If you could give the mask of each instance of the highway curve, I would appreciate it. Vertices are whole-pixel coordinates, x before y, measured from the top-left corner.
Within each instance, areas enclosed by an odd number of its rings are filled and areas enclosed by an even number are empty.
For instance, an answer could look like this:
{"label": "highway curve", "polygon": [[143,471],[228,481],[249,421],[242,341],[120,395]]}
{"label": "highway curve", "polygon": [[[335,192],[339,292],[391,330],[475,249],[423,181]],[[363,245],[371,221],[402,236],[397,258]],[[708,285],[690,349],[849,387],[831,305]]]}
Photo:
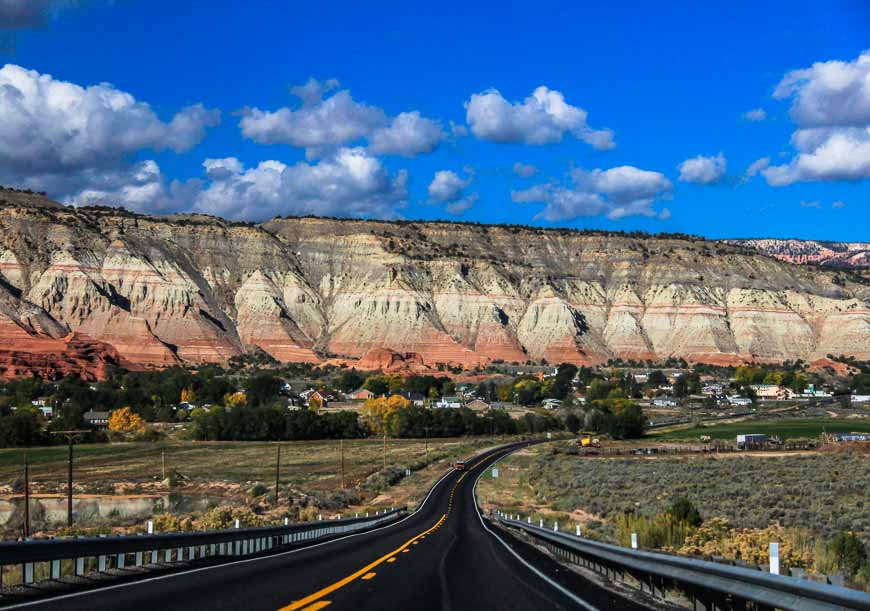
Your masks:
{"label": "highway curve", "polygon": [[[501,535],[501,540],[487,530],[474,505],[473,488],[479,474],[507,451],[499,448],[470,463],[468,471],[448,473],[433,489],[420,511],[398,523],[375,531],[270,556],[205,567],[61,596],[26,605],[62,610],[85,609],[92,611],[115,609],[177,609],[187,611],[198,609],[292,610],[341,609],[365,610],[562,609],[639,609],[640,604],[616,596],[565,569],[535,549]],[[510,551],[502,540],[510,544],[523,561]],[[556,587],[551,581],[562,584],[564,591]]]}

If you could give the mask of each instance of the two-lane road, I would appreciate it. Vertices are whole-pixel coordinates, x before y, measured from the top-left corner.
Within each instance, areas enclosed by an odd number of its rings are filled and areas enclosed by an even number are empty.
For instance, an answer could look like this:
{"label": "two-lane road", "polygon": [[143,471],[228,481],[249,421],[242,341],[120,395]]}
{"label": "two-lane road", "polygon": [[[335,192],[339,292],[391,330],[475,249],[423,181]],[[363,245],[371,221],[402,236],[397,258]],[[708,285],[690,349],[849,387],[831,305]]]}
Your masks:
{"label": "two-lane road", "polygon": [[95,611],[114,609],[202,609],[291,610],[340,609],[445,610],[476,609],[639,609],[639,604],[615,596],[563,568],[539,551],[491,533],[478,513],[474,499],[474,485],[480,473],[506,452],[502,448],[480,456],[466,471],[449,473],[433,488],[420,510],[398,523],[373,531],[274,555],[195,569],[54,598],[34,604],[55,610],[80,609]]}

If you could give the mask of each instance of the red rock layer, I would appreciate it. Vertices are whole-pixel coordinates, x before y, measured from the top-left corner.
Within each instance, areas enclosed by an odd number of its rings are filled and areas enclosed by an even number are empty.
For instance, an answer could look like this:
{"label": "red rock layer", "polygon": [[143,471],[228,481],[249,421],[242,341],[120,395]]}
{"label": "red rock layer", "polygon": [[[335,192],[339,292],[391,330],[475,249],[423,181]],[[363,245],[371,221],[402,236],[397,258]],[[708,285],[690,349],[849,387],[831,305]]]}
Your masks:
{"label": "red rock layer", "polygon": [[70,375],[77,375],[83,379],[90,381],[107,379],[109,367],[122,365],[128,368],[132,367],[130,363],[125,362],[114,348],[107,344],[74,332],[62,339],[56,339],[46,336],[32,336],[15,324],[1,324],[0,329],[0,378],[7,379],[25,376],[38,375],[44,379],[53,380]]}

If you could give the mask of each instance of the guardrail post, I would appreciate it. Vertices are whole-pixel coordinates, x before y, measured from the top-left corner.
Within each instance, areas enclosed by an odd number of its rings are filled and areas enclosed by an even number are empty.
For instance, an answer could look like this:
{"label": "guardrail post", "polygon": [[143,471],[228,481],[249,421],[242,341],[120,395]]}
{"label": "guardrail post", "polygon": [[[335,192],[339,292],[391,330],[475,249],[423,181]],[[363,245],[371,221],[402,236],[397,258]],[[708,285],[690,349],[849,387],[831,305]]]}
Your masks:
{"label": "guardrail post", "polygon": [[126,554],[122,553],[116,555],[116,568],[121,569],[125,568],[125,558]]}
{"label": "guardrail post", "polygon": [[98,556],[98,571],[102,573],[106,571],[106,561],[107,559],[105,555],[102,555]]}
{"label": "guardrail post", "polygon": [[51,580],[59,580],[61,571],[61,560],[51,560]]}
{"label": "guardrail post", "polygon": [[34,582],[34,563],[25,563],[23,569],[23,583],[30,584]]}
{"label": "guardrail post", "polygon": [[134,563],[135,561],[135,566],[141,566],[143,563],[143,552],[137,552],[136,551]]}
{"label": "guardrail post", "polygon": [[157,564],[158,560],[158,550],[152,550],[151,553],[151,564]]}
{"label": "guardrail post", "polygon": [[80,576],[84,574],[84,558],[79,557],[75,559],[75,566],[74,573],[76,576]]}
{"label": "guardrail post", "polygon": [[779,575],[780,573],[780,557],[779,542],[771,542],[769,545],[769,573]]}
{"label": "guardrail post", "polygon": [[171,563],[172,559],[172,550],[167,548],[164,552],[164,561],[167,563]]}

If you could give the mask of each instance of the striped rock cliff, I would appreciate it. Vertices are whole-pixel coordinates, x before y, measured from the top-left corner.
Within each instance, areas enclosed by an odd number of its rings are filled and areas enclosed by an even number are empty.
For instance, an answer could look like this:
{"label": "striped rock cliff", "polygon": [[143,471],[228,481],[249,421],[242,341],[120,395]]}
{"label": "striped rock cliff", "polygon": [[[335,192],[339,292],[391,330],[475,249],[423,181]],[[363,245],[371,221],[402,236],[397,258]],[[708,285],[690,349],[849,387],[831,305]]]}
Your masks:
{"label": "striped rock cliff", "polygon": [[119,209],[63,207],[35,195],[0,190],[0,351],[28,352],[26,339],[64,341],[73,337],[107,346],[116,360],[149,368],[182,363],[222,362],[257,347],[281,361],[351,360],[386,351],[412,356],[418,368],[442,363],[470,368],[496,360],[596,363],[612,358],[658,359],[674,357],[719,363],[820,359],[831,353],[870,359],[870,283],[856,272],[802,266],[780,261],[745,247],[683,236],[655,236],[432,222],[392,222],[280,217],[255,226],[202,216],[148,217]]}

